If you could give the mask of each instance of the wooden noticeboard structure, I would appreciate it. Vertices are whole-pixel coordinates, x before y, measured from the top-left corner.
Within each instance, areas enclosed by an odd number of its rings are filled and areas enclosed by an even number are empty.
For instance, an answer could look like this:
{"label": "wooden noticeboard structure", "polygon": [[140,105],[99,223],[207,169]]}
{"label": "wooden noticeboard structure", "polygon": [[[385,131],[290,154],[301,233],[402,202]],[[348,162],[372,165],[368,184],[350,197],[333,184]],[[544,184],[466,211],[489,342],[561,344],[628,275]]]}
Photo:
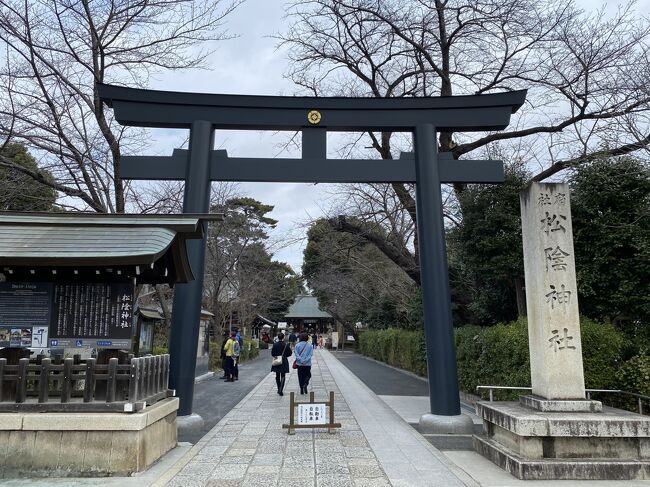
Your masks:
{"label": "wooden noticeboard structure", "polygon": [[[0,285],[0,348],[13,349],[27,348],[40,349],[89,348],[131,350],[133,338],[133,316],[136,309],[134,290],[138,284],[167,284],[171,286],[194,280],[186,249],[190,242],[203,238],[205,219],[222,219],[222,215],[107,215],[76,213],[30,213],[0,212],[0,273],[4,278]],[[10,353],[8,365],[18,365]]]}
{"label": "wooden noticeboard structure", "polygon": [[[314,392],[312,391],[309,396],[309,402],[297,402],[295,399],[295,392],[290,392],[290,411],[289,424],[282,424],[283,429],[288,429],[288,434],[295,434],[295,429],[302,428],[327,428],[329,433],[334,433],[334,428],[341,428],[341,423],[334,423],[334,392],[330,390],[329,397],[329,401],[316,403],[314,399]],[[328,422],[326,423],[308,424],[296,424],[295,408],[300,405],[324,405],[329,407]]]}

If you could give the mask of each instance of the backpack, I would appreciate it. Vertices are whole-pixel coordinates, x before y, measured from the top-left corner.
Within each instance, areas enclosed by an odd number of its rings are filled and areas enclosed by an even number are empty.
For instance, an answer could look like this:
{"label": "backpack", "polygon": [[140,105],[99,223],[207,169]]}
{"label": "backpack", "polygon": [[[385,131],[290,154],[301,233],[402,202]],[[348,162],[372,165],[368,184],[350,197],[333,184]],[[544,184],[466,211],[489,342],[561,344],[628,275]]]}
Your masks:
{"label": "backpack", "polygon": [[234,356],[239,356],[241,351],[241,347],[238,341],[236,340],[234,340],[232,346],[232,352]]}

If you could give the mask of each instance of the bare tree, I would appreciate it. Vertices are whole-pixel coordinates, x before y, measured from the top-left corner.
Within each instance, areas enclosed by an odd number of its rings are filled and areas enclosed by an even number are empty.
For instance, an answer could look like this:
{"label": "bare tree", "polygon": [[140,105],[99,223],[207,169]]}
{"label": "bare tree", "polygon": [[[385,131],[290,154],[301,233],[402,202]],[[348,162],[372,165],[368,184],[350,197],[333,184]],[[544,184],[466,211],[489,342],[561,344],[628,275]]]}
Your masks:
{"label": "bare tree", "polygon": [[[224,20],[238,5],[241,0],[130,0],[118,1],[62,0],[0,0],[0,42],[4,52],[4,65],[0,70],[0,136],[22,143],[39,156],[41,166],[54,176],[51,180],[41,177],[40,173],[19,167],[15,169],[56,190],[76,207],[101,212],[124,212],[130,187],[119,178],[120,155],[136,151],[143,142],[140,131],[118,126],[101,103],[96,86],[100,83],[124,83],[143,87],[151,75],[162,70],[176,70],[202,67],[210,51],[206,49],[208,42],[227,38],[223,25]],[[0,156],[0,165],[14,167],[11,160]]]}
{"label": "bare tree", "polygon": [[[441,133],[440,150],[453,152],[456,158],[496,141],[515,140],[530,136],[540,150],[540,162],[546,167],[533,178],[544,179],[567,167],[601,156],[619,155],[644,149],[650,144],[648,125],[650,90],[648,63],[650,54],[650,22],[635,11],[633,1],[608,17],[603,10],[587,13],[578,9],[573,2],[557,0],[436,0],[432,2],[385,0],[300,0],[293,3],[293,26],[280,38],[290,46],[293,63],[289,76],[298,84],[317,94],[330,94],[387,97],[475,94],[528,88],[527,106],[509,130],[472,138],[464,134]],[[390,157],[390,134],[369,134],[373,145],[382,157]]]}
{"label": "bare tree", "polygon": [[[294,0],[290,11],[291,27],[278,38],[289,49],[292,63],[288,76],[304,90],[316,95],[348,95],[378,97],[444,96],[528,89],[527,103],[505,131],[477,135],[445,132],[439,134],[440,151],[451,152],[456,159],[475,152],[488,153],[495,144],[514,159],[525,159],[534,172],[532,179],[538,181],[595,158],[634,153],[636,157],[647,157],[650,140],[650,21],[636,12],[634,1],[608,16],[604,10],[582,12],[572,1],[556,0],[368,0]],[[396,147],[393,133],[368,133],[367,139],[379,158],[393,159],[401,147]],[[414,193],[409,185],[393,184],[389,187],[414,225],[416,221]],[[386,226],[390,232],[392,210],[382,209],[382,204],[367,201]],[[363,227],[348,219],[340,230],[374,239]],[[385,253],[397,264],[405,253],[413,253],[418,246],[405,245],[401,252]],[[368,189],[354,188],[345,201],[367,198]],[[367,216],[367,211],[356,208],[355,215]]]}
{"label": "bare tree", "polygon": [[[182,182],[174,181],[167,181],[162,183],[152,184],[147,190],[138,194],[134,194],[131,202],[137,212],[145,214],[154,213],[182,213],[184,187]],[[173,290],[168,284],[156,284],[153,291],[148,293],[150,285],[144,285],[149,303],[160,308],[163,316],[165,329],[169,330],[171,326],[171,305],[173,297]],[[238,184],[229,182],[212,183],[210,198],[212,209],[222,208],[228,199],[235,197],[238,190]],[[211,259],[212,255],[210,253],[206,266],[208,273],[206,277],[206,287],[208,297],[211,293],[212,281],[215,275],[214,263]],[[208,298],[204,306],[211,307],[212,300]],[[213,225],[220,225],[217,223],[209,223],[208,228]]]}
{"label": "bare tree", "polygon": [[[398,265],[391,261],[373,245],[368,245],[367,238],[341,233],[336,219],[321,219],[312,223],[308,233],[309,240],[305,254],[303,269],[304,277],[319,299],[319,303],[341,323],[368,322],[373,325],[393,325],[397,323],[397,315],[406,320],[417,292],[417,288],[414,284],[415,277],[409,275]],[[382,229],[376,228],[373,232],[379,234]]]}

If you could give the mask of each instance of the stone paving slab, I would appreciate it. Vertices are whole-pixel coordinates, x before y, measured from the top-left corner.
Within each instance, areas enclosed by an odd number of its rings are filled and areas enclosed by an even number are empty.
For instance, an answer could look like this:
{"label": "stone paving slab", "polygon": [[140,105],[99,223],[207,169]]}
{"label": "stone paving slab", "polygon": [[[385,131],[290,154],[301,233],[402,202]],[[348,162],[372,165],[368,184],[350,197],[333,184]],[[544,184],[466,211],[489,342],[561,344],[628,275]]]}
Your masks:
{"label": "stone paving slab", "polygon": [[[333,354],[323,350],[321,360],[327,365],[336,384],[350,406],[350,411],[359,427],[367,446],[373,453],[391,485],[395,486],[426,487],[443,486],[447,487],[478,486],[479,484],[442,454],[366,386],[359,378],[337,360]],[[351,446],[360,441],[348,436],[346,446]],[[372,472],[372,469],[355,469],[356,472]],[[369,473],[367,478],[372,478]]]}
{"label": "stone paving slab", "polygon": [[314,392],[316,401],[329,399],[329,391],[334,391],[336,420],[344,426],[330,435],[325,429],[297,429],[294,435],[288,435],[281,425],[288,422],[289,410],[289,393],[294,391],[299,399],[297,376],[294,370],[288,375],[283,397],[277,394],[274,374],[270,374],[243,400],[218,423],[192,450],[173,471],[153,485],[174,487],[215,486],[225,487],[272,486],[356,487],[360,486],[379,487],[392,485],[389,478],[375,455],[348,404],[346,396],[342,395],[323,356],[329,352],[317,351],[313,360],[310,390]]}
{"label": "stone paving slab", "polygon": [[[256,486],[309,487],[338,486],[364,487],[471,486],[494,487],[518,487],[527,484],[537,487],[606,487],[649,486],[650,481],[523,481],[516,479],[472,451],[450,451],[443,454],[432,446],[329,352],[317,351],[314,361],[312,386],[317,399],[326,400],[330,389],[335,391],[336,420],[344,425],[332,435],[325,430],[299,430],[291,437],[280,427],[288,418],[288,394],[282,397],[275,393],[274,376],[270,374],[193,447],[181,446],[169,453],[149,470],[134,477],[0,480],[0,487],[94,487],[98,486],[133,487],[233,487]],[[287,378],[287,393],[298,389],[296,374],[294,370]]]}

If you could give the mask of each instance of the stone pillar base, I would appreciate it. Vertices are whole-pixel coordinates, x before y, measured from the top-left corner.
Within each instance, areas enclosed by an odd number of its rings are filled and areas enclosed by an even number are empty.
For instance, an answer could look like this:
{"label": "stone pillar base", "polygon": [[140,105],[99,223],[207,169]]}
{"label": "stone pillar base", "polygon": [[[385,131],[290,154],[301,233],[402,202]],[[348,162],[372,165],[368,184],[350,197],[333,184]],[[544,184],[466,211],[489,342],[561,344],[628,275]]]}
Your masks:
{"label": "stone pillar base", "polygon": [[193,413],[189,415],[177,416],[177,429],[179,434],[194,434],[200,432],[203,428],[205,423],[203,418],[199,414]]}
{"label": "stone pillar base", "polygon": [[599,401],[585,399],[567,400],[550,400],[531,395],[521,396],[519,401],[521,405],[538,411],[547,412],[602,412],[602,403]]}
{"label": "stone pillar base", "polygon": [[167,398],[139,412],[130,414],[100,412],[94,413],[0,413],[0,468],[0,477],[7,478],[42,477],[87,477],[124,476],[144,470],[168,451],[175,447],[177,442],[176,413],[179,403],[178,398]]}
{"label": "stone pillar base", "polygon": [[472,419],[468,416],[463,414],[452,416],[448,416],[429,414],[424,414],[420,419],[418,425],[418,431],[423,434],[454,434],[465,435],[472,434],[474,426]]}
{"label": "stone pillar base", "polygon": [[630,412],[605,407],[601,413],[544,411],[534,410],[516,402],[477,402],[477,415],[484,421],[484,435],[474,437],[474,447],[476,451],[519,479],[530,480],[615,480],[650,479],[650,418]]}

